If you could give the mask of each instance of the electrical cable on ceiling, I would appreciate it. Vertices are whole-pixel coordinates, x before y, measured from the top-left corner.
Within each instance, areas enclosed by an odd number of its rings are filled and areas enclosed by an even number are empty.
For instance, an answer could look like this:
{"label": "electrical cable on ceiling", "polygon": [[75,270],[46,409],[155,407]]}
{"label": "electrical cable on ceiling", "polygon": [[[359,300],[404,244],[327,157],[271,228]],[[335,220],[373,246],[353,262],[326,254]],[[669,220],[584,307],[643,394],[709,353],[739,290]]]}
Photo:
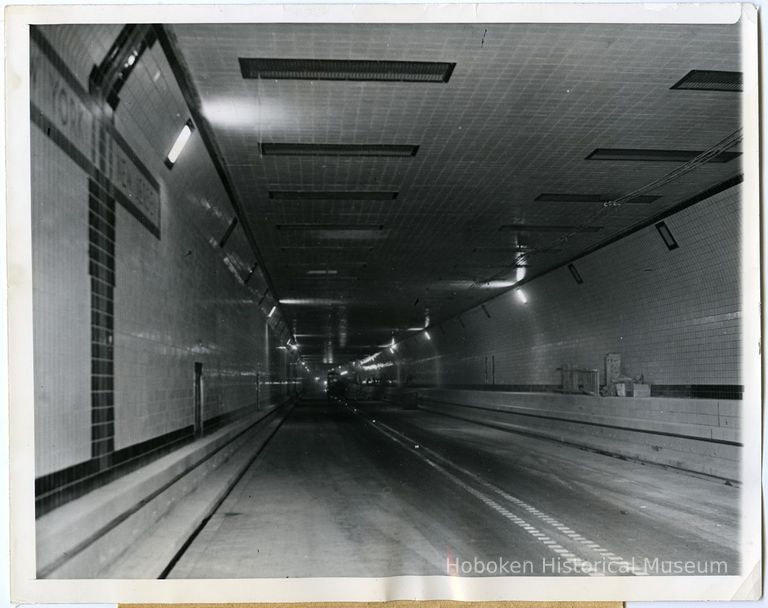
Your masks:
{"label": "electrical cable on ceiling", "polygon": [[[624,203],[650,191],[655,190],[695,170],[715,158],[722,153],[740,143],[743,139],[743,129],[739,128],[729,135],[694,158],[661,177],[617,198],[604,202],[600,210],[586,219],[572,230],[555,240],[549,245],[517,254],[515,261],[515,267],[526,262],[530,254],[554,249],[563,245],[575,235],[582,233],[583,228],[590,225]],[[478,283],[473,284],[470,289],[477,285],[498,279],[508,273],[509,267]]]}

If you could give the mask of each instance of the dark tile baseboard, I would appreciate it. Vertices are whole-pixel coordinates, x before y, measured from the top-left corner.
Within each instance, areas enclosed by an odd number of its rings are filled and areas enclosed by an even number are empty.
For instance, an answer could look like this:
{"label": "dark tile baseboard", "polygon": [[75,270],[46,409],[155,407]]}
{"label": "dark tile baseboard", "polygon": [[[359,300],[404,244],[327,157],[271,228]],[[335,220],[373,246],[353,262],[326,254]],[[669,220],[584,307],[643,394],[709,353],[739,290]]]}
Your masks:
{"label": "dark tile baseboard", "polygon": [[[651,384],[651,397],[664,397],[702,399],[719,399],[742,400],[744,389],[743,385],[719,384]],[[433,385],[419,384],[403,387],[407,389],[428,389],[435,388],[461,390],[496,391],[543,393],[563,393],[559,385],[539,384],[509,384],[505,385],[467,384]]]}
{"label": "dark tile baseboard", "polygon": [[81,463],[35,478],[35,516],[39,517],[50,511],[142,466],[151,461],[194,439],[194,427],[191,425],[115,451],[105,456],[95,457]]}

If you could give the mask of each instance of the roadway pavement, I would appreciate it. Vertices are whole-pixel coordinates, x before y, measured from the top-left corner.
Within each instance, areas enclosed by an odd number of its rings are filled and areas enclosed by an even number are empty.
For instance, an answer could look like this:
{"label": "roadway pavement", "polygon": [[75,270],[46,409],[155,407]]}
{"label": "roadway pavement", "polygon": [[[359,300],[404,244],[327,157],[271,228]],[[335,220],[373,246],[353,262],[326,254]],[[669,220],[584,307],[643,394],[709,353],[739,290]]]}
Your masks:
{"label": "roadway pavement", "polygon": [[681,574],[663,570],[687,564],[734,573],[738,570],[738,487],[653,465],[644,465],[431,413],[378,402],[345,404],[307,399],[298,404],[277,433],[175,565],[169,578],[268,578],[334,576],[370,577],[404,575],[552,575]]}

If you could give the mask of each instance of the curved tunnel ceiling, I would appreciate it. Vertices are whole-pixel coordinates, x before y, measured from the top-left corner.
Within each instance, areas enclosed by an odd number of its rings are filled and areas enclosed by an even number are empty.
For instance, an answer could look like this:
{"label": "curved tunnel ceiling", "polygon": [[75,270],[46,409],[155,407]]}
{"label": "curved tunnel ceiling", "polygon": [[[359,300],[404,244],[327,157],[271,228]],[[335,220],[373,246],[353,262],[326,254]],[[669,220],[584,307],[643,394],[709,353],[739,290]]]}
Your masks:
{"label": "curved tunnel ceiling", "polygon": [[[266,265],[305,357],[337,362],[366,355],[391,339],[391,335],[460,313],[515,283],[563,263],[627,230],[741,174],[738,145],[681,177],[614,208],[603,204],[655,181],[735,132],[740,127],[739,25],[614,25],[494,24],[488,25],[222,24],[169,26],[189,73]],[[407,75],[428,68],[443,69],[419,80]],[[325,69],[340,79],[319,79],[316,69]],[[391,62],[381,68],[361,61]]]}

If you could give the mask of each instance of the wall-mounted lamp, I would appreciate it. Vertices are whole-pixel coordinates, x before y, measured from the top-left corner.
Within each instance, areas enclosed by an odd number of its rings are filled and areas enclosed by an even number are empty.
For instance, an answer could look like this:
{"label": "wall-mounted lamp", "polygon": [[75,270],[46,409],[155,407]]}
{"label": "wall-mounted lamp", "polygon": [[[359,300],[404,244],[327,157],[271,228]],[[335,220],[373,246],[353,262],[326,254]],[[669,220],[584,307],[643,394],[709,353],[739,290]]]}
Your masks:
{"label": "wall-mounted lamp", "polygon": [[662,238],[665,244],[669,250],[673,250],[679,248],[678,244],[665,222],[658,222],[655,226],[657,230]]}
{"label": "wall-mounted lamp", "polygon": [[571,263],[572,264],[568,264],[568,269],[577,284],[583,284],[584,281],[575,265]]}
{"label": "wall-mounted lamp", "polygon": [[194,125],[190,118],[182,128],[164,162],[169,169],[172,169],[190,138],[194,129]]}

